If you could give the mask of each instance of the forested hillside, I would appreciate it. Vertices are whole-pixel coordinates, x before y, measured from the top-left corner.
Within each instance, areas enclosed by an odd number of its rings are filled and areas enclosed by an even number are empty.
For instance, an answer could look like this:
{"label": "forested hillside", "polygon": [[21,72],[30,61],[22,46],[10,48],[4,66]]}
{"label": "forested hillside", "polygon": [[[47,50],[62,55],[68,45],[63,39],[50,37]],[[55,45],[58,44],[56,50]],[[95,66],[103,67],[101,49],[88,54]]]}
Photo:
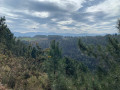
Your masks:
{"label": "forested hillside", "polygon": [[[47,35],[37,35],[33,37],[18,37],[18,39],[19,39],[25,43],[32,43],[34,46],[37,42],[39,46],[44,49],[49,48],[50,44],[51,41],[54,40],[58,42],[59,42],[60,46],[62,49],[62,56],[70,57],[70,58],[81,61],[82,62],[90,68],[93,69],[95,68],[97,63],[98,63],[96,59],[92,57],[92,58],[88,56],[82,54],[80,50],[79,51],[78,42],[80,38],[85,44],[87,44],[96,45],[94,46],[99,45],[106,46],[108,42],[107,43],[109,35],[103,36],[89,36],[79,37],[81,36],[77,37],[67,36],[51,35],[45,36]],[[120,36],[115,34],[116,35],[112,35],[112,37],[117,38],[119,40],[120,40]]]}
{"label": "forested hillside", "polygon": [[[108,35],[104,37],[81,37],[83,38],[75,37],[66,37],[56,36],[59,38],[53,37],[55,36],[50,36],[50,38],[43,36],[39,39],[40,36],[37,36],[28,40],[29,38],[25,38],[27,39],[27,41],[22,41],[17,38],[16,39],[7,26],[5,22],[5,17],[1,17],[0,20],[0,81],[2,84],[6,89],[19,90],[119,90],[120,88],[120,84],[119,86],[120,80],[120,48],[119,35]],[[97,62],[97,64],[94,70],[90,70],[86,65],[76,58],[76,60],[69,57],[68,58],[69,54],[67,55],[65,51],[69,51],[73,55],[77,54],[79,57],[79,51],[81,59],[83,55],[90,58],[94,58]],[[120,23],[118,23],[118,29],[120,29]],[[68,48],[68,42],[70,46]],[[32,43],[30,42],[32,39]],[[74,50],[75,47],[75,52]],[[63,52],[64,54],[61,53]]]}

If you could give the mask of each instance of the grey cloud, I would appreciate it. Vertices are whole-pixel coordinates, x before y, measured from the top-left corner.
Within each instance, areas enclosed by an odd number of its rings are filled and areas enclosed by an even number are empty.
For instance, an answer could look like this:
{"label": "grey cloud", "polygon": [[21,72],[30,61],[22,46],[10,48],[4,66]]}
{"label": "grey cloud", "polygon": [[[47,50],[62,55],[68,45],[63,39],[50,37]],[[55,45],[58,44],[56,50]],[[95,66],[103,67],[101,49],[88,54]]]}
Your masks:
{"label": "grey cloud", "polygon": [[50,2],[46,1],[42,2],[30,0],[6,0],[6,2],[5,0],[3,4],[7,7],[9,7],[13,9],[25,9],[37,11],[41,11],[56,12],[64,12],[68,11],[61,8],[55,3]]}
{"label": "grey cloud", "polygon": [[88,19],[85,17],[91,16],[89,15],[93,15],[89,13],[85,13],[81,12],[82,13],[73,13],[71,16],[73,20],[80,22],[90,23]]}
{"label": "grey cloud", "polygon": [[55,12],[66,12],[66,10],[62,9],[57,5],[54,3],[45,1],[43,2],[34,1],[30,1],[28,5],[29,5],[29,9],[32,10],[38,11],[42,11]]}
{"label": "grey cloud", "polygon": [[[27,27],[21,26],[25,24],[26,25],[24,22],[25,19],[27,19],[35,22],[41,24],[46,24],[49,28],[49,26],[51,27],[55,27],[53,28],[59,29],[58,24],[57,22],[61,21],[65,21],[69,19],[67,18],[70,18],[76,22],[76,23],[74,23],[67,25],[63,25],[60,27],[64,26],[71,27],[69,28],[74,28],[78,29],[78,28],[79,27],[79,29],[82,29],[82,27],[80,26],[76,27],[75,24],[78,23],[84,23],[88,25],[88,27],[89,27],[94,24],[99,25],[100,21],[101,22],[109,21],[112,22],[110,23],[114,22],[109,20],[114,19],[120,18],[118,17],[120,16],[112,17],[107,17],[108,15],[102,12],[91,13],[89,12],[85,12],[86,8],[95,4],[99,4],[99,3],[104,0],[96,0],[84,3],[82,8],[77,11],[73,12],[72,12],[69,10],[75,7],[73,5],[68,3],[67,5],[69,9],[67,10],[64,9],[60,7],[55,3],[50,2],[46,1],[41,2],[30,0],[4,0],[2,7],[4,7],[8,9],[13,10],[13,11],[7,13],[13,13],[11,14],[19,15],[18,19],[10,18],[8,15],[7,17],[9,20],[14,21],[13,24],[11,23],[8,25],[12,26],[12,29],[17,30],[19,27],[19,32],[20,30],[20,29],[24,31],[25,29],[27,30],[29,30],[25,28]],[[46,18],[42,18],[33,16],[30,14],[25,13],[24,10],[27,10],[31,12],[32,13],[31,11],[40,12],[49,12],[50,14],[50,16]],[[92,22],[86,17],[90,17],[88,16],[93,16],[93,17],[95,21],[96,22]],[[57,21],[53,21],[50,19],[57,19]],[[18,11],[21,10],[21,12]],[[23,9],[23,13],[22,11]]]}

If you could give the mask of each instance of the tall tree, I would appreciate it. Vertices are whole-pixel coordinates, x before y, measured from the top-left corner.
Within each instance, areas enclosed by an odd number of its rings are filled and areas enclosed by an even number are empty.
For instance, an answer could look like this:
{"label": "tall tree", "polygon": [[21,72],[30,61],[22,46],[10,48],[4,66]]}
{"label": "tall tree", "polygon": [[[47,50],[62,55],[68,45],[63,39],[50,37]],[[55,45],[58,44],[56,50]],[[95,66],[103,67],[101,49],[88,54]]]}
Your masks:
{"label": "tall tree", "polygon": [[61,57],[62,56],[61,53],[61,49],[59,47],[59,43],[58,42],[56,43],[54,39],[52,42],[51,40],[50,46],[50,50],[49,54],[51,58],[53,65],[53,71],[55,76],[56,72],[57,66],[58,65],[58,61]]}
{"label": "tall tree", "polygon": [[120,34],[120,19],[118,19],[117,26],[118,31]]}
{"label": "tall tree", "polygon": [[15,38],[7,26],[5,22],[6,21],[5,17],[1,17],[0,20],[0,43],[3,43],[5,46],[6,44],[6,46],[8,50],[12,50],[13,48],[13,46],[15,42]]}

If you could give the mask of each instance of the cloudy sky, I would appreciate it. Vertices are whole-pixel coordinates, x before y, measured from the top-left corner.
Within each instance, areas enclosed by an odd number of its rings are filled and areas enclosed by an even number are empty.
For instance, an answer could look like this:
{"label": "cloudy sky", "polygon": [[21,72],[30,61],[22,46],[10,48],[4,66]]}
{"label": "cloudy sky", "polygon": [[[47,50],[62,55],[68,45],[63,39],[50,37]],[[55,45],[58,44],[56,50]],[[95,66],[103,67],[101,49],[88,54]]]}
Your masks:
{"label": "cloudy sky", "polygon": [[40,32],[53,33],[51,32],[58,33],[66,33],[79,34],[83,33],[96,34],[111,33],[115,33],[117,32],[116,25],[118,18],[120,18],[120,0],[0,0],[0,16],[6,16],[7,21],[6,21],[9,27],[12,32],[19,32],[23,33],[32,32]]}

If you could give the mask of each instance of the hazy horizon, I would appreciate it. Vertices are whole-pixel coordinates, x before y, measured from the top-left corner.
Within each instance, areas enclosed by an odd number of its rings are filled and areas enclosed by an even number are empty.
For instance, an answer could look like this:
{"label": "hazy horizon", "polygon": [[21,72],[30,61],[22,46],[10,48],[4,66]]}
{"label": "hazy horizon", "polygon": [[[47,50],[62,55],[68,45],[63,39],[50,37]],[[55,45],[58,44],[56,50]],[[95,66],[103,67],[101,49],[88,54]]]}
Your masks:
{"label": "hazy horizon", "polygon": [[[77,34],[67,33],[56,33],[52,32],[48,33],[44,32],[31,32],[25,33],[15,32],[11,32],[17,37],[33,37],[38,35],[42,35],[46,36],[50,35],[54,35],[57,36],[55,35],[60,36],[71,36],[75,37],[88,36],[104,36],[110,34],[108,33],[96,34],[82,33]],[[116,34],[118,33],[114,33],[112,34]]]}

